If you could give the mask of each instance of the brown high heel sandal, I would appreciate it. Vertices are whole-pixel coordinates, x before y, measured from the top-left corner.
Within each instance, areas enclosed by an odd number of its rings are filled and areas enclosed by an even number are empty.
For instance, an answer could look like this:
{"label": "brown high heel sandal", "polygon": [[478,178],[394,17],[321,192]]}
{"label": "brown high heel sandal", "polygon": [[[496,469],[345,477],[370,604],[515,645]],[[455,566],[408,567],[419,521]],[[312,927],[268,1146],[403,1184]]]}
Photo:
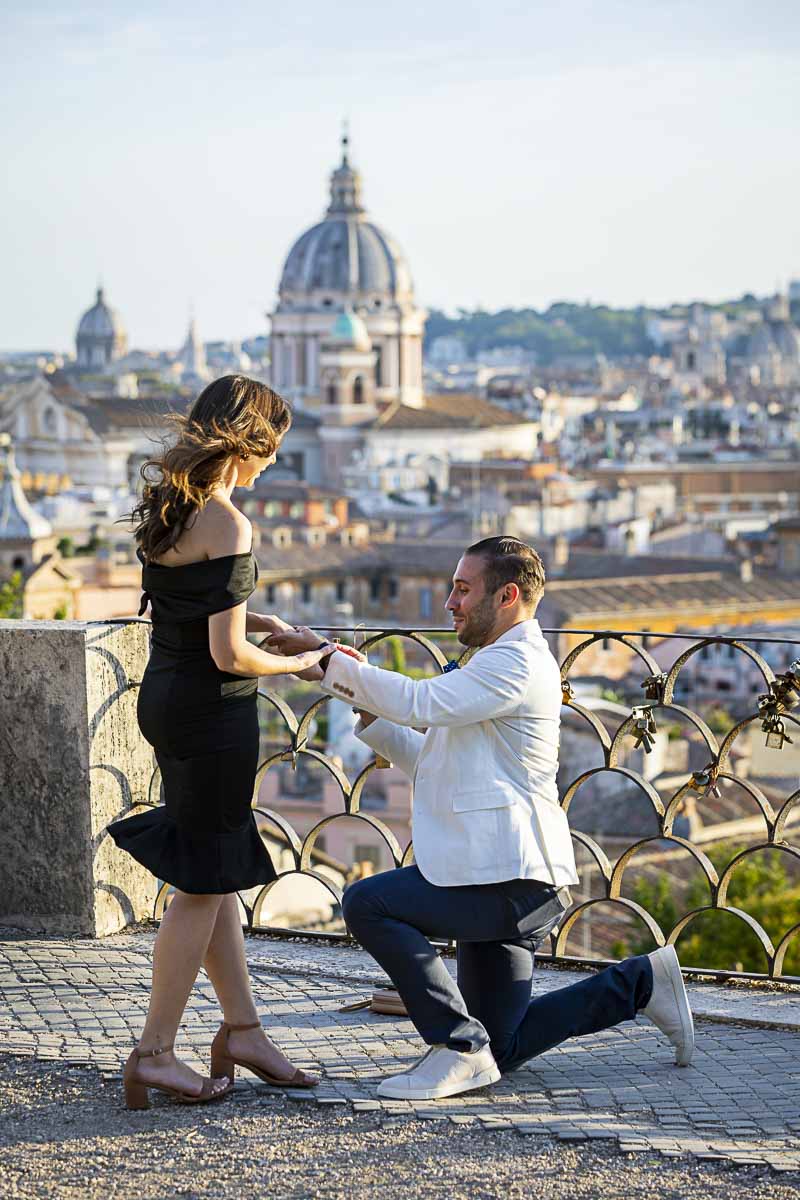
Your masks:
{"label": "brown high heel sandal", "polygon": [[250,1071],[267,1084],[278,1087],[310,1088],[318,1085],[319,1080],[297,1067],[290,1078],[281,1078],[272,1076],[260,1066],[242,1059],[232,1057],[228,1047],[229,1033],[236,1031],[245,1031],[261,1027],[261,1021],[251,1023],[242,1025],[234,1025],[223,1022],[214,1039],[211,1048],[211,1070],[213,1076],[226,1076],[233,1082],[236,1065]]}
{"label": "brown high heel sandal", "polygon": [[165,1084],[146,1082],[138,1077],[137,1068],[140,1059],[168,1052],[174,1048],[170,1046],[144,1052],[136,1048],[131,1052],[124,1069],[123,1080],[126,1108],[136,1110],[148,1109],[150,1105],[148,1093],[151,1088],[166,1093],[181,1103],[190,1104],[204,1103],[221,1099],[229,1093],[233,1086],[233,1075],[229,1076],[228,1086],[217,1091],[213,1089],[214,1079],[204,1079],[201,1092],[196,1096],[171,1087]]}

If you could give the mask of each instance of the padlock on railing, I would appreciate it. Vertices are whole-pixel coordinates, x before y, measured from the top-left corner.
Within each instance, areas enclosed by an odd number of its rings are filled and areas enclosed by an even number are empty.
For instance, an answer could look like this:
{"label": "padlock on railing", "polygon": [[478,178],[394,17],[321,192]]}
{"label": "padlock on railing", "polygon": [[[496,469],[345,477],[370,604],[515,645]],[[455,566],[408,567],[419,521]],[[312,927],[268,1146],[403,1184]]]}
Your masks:
{"label": "padlock on railing", "polygon": [[781,750],[786,742],[792,745],[793,739],[786,733],[785,724],[781,717],[774,715],[766,719],[762,724],[762,728],[766,733],[766,739],[765,744],[767,748],[776,749]]}
{"label": "padlock on railing", "polygon": [[666,672],[662,672],[650,676],[645,679],[640,686],[645,690],[645,698],[659,703],[663,703],[664,696],[668,677]]}
{"label": "padlock on railing", "polygon": [[655,743],[654,736],[657,731],[657,724],[652,709],[648,706],[637,706],[632,709],[631,717],[635,723],[632,732],[636,748],[643,747],[645,753],[650,753],[654,747]]}
{"label": "padlock on railing", "polygon": [[712,762],[700,771],[696,771],[692,774],[690,787],[701,796],[711,796],[717,799],[721,797],[717,782],[719,768],[717,762]]}

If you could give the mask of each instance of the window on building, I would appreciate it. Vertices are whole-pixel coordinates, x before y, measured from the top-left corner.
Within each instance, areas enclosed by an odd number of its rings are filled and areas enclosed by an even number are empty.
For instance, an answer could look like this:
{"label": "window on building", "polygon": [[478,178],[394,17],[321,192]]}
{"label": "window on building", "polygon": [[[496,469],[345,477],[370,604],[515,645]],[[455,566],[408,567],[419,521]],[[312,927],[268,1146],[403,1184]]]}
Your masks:
{"label": "window on building", "polygon": [[369,863],[376,869],[380,867],[380,851],[378,847],[365,844],[361,844],[357,843],[354,848],[353,857],[355,863]]}
{"label": "window on building", "polygon": [[312,585],[308,581],[301,584],[301,599],[303,604],[310,604],[312,597]]}
{"label": "window on building", "polygon": [[419,607],[420,617],[425,620],[430,620],[432,616],[433,603],[432,598],[432,588],[427,586],[420,588],[419,594]]}
{"label": "window on building", "polygon": [[365,787],[361,794],[360,808],[364,811],[372,811],[385,810],[388,805],[388,800],[386,792],[383,788],[374,786],[372,787]]}
{"label": "window on building", "polygon": [[364,404],[364,384],[361,376],[357,376],[353,385],[353,404]]}
{"label": "window on building", "polygon": [[274,605],[276,597],[276,589],[274,584],[270,584],[266,586],[265,593],[266,602]]}
{"label": "window on building", "polygon": [[346,583],[343,579],[336,582],[335,592],[336,596],[336,600],[339,604],[346,600]]}
{"label": "window on building", "polygon": [[289,517],[293,519],[302,519],[305,512],[305,508],[302,501],[295,501],[290,504],[289,509]]}
{"label": "window on building", "polygon": [[336,405],[337,401],[337,390],[335,384],[332,383],[327,385],[325,392],[326,402],[329,405]]}
{"label": "window on building", "polygon": [[382,373],[382,347],[378,345],[375,349],[376,358],[375,363],[375,382],[376,386],[381,387],[383,382]]}
{"label": "window on building", "polygon": [[388,595],[390,600],[394,600],[397,599],[399,592],[399,585],[398,580],[394,577],[390,577],[388,584]]}

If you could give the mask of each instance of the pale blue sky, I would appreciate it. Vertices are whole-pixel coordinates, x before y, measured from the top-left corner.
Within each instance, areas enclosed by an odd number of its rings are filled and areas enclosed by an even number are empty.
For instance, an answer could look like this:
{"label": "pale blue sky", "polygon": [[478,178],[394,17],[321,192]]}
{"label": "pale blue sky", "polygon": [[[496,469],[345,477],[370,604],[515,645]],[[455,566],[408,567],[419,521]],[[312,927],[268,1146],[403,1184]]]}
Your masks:
{"label": "pale blue sky", "polygon": [[264,333],[283,259],[295,237],[323,213],[343,114],[351,119],[353,159],[362,171],[369,212],[405,247],[421,301],[428,306],[543,306],[560,298],[628,304],[765,292],[800,272],[800,9],[795,0],[563,0],[558,4],[431,0],[398,6],[350,0],[277,3],[262,0],[72,3],[6,0],[0,20],[1,149],[8,182],[0,203],[3,266],[0,289],[0,348],[68,347],[100,276],[126,323],[133,346],[178,346],[192,305],[205,339]]}

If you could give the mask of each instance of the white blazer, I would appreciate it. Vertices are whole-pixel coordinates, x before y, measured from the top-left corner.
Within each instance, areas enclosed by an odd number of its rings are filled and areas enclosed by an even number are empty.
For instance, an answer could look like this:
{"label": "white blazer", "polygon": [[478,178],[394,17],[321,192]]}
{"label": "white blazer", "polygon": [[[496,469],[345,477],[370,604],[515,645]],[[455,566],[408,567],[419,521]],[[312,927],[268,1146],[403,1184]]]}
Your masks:
{"label": "white blazer", "polygon": [[[517,624],[489,646],[479,649],[463,668],[418,681],[360,662],[338,652],[329,657],[322,689],[382,719],[356,731],[362,741],[402,769],[414,782],[412,833],[416,863],[428,882],[441,886],[494,883],[517,878],[537,879],[560,887],[578,882],[568,820],[558,801],[556,779],[562,694],[558,666],[534,618]],[[425,735],[409,727],[425,727]]]}

